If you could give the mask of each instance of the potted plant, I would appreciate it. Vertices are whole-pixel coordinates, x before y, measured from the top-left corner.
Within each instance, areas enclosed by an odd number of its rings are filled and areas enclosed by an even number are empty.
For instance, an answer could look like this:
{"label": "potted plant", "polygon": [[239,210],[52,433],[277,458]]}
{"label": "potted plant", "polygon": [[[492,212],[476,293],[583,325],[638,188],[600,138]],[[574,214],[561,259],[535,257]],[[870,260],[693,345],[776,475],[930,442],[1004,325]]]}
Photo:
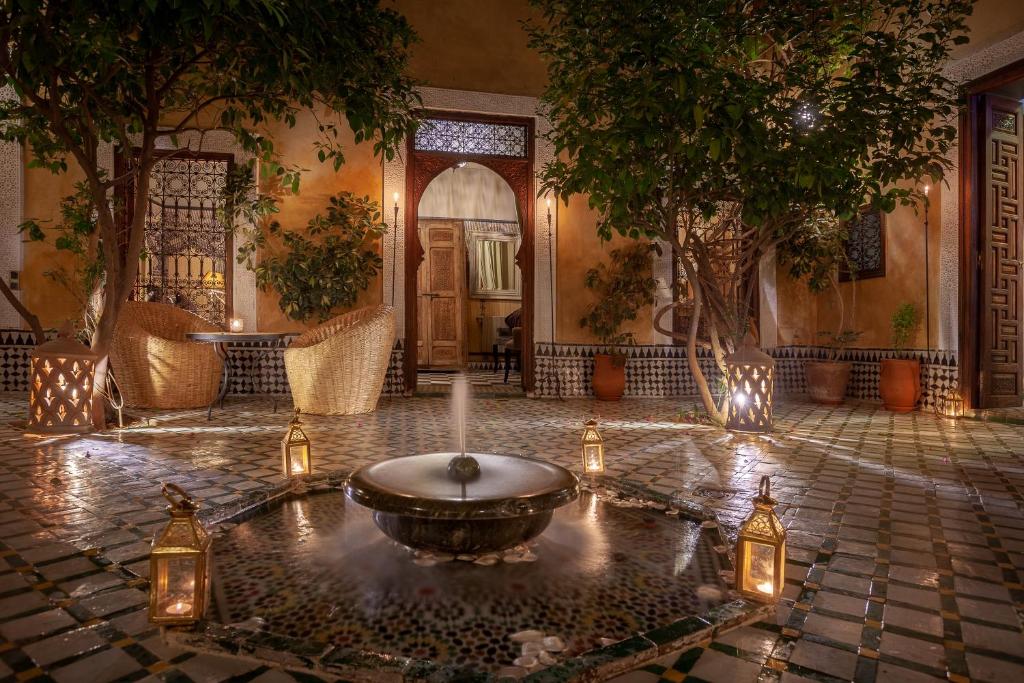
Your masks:
{"label": "potted plant", "polygon": [[908,302],[899,306],[892,316],[891,325],[893,347],[898,355],[894,358],[881,360],[879,391],[885,408],[893,412],[904,413],[914,410],[921,395],[920,378],[920,362],[915,359],[901,357],[915,331],[920,323],[920,315],[916,307]]}
{"label": "potted plant", "polygon": [[817,335],[824,340],[824,344],[829,350],[827,358],[823,360],[808,360],[804,367],[808,394],[813,402],[829,405],[838,405],[843,402],[851,373],[852,363],[839,360],[839,356],[845,347],[856,340],[861,336],[861,332],[847,329],[841,332],[821,331]]}
{"label": "potted plant", "polygon": [[657,282],[651,275],[651,253],[659,250],[655,243],[642,243],[612,250],[610,264],[600,264],[586,273],[584,285],[598,294],[599,298],[580,321],[580,326],[589,329],[598,339],[603,346],[610,347],[608,353],[596,353],[594,357],[595,368],[592,383],[595,394],[599,400],[619,400],[624,393],[626,356],[615,348],[635,343],[632,333],[619,331],[626,320],[635,320],[640,307],[653,304]]}

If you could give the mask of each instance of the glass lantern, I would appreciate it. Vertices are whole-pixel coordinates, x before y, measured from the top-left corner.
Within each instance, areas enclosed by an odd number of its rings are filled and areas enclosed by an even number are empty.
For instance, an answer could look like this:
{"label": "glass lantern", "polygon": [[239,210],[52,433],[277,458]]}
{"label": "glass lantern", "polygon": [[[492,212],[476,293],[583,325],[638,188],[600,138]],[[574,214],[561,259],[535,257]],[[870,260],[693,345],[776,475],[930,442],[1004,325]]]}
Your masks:
{"label": "glass lantern", "polygon": [[958,386],[951,388],[937,399],[934,406],[935,413],[940,416],[953,419],[957,419],[963,417],[965,413],[965,402],[962,397]]}
{"label": "glass lantern", "polygon": [[231,318],[229,321],[229,331],[232,333],[242,333],[244,330],[244,320],[241,318]]}
{"label": "glass lantern", "polygon": [[582,438],[582,460],[584,472],[588,474],[598,474],[604,472],[604,450],[603,439],[597,428],[597,420],[591,419],[585,423],[585,429]]}
{"label": "glass lantern", "polygon": [[282,468],[286,477],[295,477],[311,474],[311,456],[310,441],[301,427],[300,411],[297,407],[294,417],[289,424],[289,428],[281,442]]}
{"label": "glass lantern", "polygon": [[764,433],[771,431],[775,360],[758,349],[748,340],[742,347],[725,359],[729,397],[729,401],[726,428],[734,431]]}
{"label": "glass lantern", "polygon": [[768,476],[762,476],[757,497],[753,499],[754,511],[740,527],[736,549],[736,590],[745,597],[771,603],[780,597],[784,582],[785,554],[785,530],[773,509],[776,503],[770,496],[770,480]]}
{"label": "glass lantern", "polygon": [[199,505],[176,484],[164,484],[162,492],[169,502],[170,522],[161,533],[154,538],[150,559],[150,595],[149,618],[152,623],[164,625],[176,625],[191,624],[201,619],[209,602],[211,538],[195,516]]}

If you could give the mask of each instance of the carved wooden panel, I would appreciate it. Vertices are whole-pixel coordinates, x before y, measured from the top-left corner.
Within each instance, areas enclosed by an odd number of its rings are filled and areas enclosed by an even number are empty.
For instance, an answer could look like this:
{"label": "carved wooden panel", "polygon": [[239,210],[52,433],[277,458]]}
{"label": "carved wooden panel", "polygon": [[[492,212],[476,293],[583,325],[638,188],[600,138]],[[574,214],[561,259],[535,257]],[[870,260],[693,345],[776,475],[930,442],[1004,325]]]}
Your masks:
{"label": "carved wooden panel", "polygon": [[[430,252],[430,264],[429,287],[432,292],[450,291],[454,289],[454,265],[455,259],[452,247],[445,247],[441,248],[431,247]],[[435,231],[431,231],[432,236]]]}
{"label": "carved wooden panel", "polygon": [[986,127],[983,165],[984,183],[980,199],[982,204],[981,267],[981,304],[980,383],[982,407],[1021,406],[1024,369],[1024,337],[1022,327],[1024,283],[1021,276],[1024,230],[1024,191],[1022,175],[1021,105],[1013,100],[986,96]]}
{"label": "carved wooden panel", "polygon": [[419,330],[423,345],[418,344],[418,361],[421,366],[435,368],[457,368],[462,366],[465,355],[464,309],[465,293],[465,281],[461,226],[460,221],[425,219],[419,232],[424,243],[424,261],[418,272]]}
{"label": "carved wooden panel", "polygon": [[886,259],[885,244],[885,215],[877,209],[866,208],[847,223],[847,239],[845,245],[846,258],[850,268],[840,267],[839,281],[849,281],[853,279],[867,279],[885,276]]}

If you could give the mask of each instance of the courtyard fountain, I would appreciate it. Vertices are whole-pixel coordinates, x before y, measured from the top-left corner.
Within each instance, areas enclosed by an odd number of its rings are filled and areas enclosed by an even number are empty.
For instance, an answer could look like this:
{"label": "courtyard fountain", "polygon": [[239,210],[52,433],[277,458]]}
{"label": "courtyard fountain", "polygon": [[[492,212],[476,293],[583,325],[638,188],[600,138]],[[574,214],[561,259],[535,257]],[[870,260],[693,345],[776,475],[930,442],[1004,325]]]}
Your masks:
{"label": "courtyard fountain", "polygon": [[573,473],[557,465],[529,458],[466,452],[466,414],[469,389],[464,377],[458,377],[453,386],[453,412],[459,447],[458,453],[429,453],[393,459],[365,466],[352,474],[344,488],[352,500],[372,510],[375,523],[389,537],[414,549],[456,554],[496,552],[523,544],[541,534],[551,521],[554,510],[576,499],[579,494],[579,480]]}
{"label": "courtyard fountain", "polygon": [[362,467],[351,474],[327,473],[301,494],[289,494],[241,516],[214,542],[213,619],[196,633],[174,632],[177,643],[224,654],[243,652],[322,675],[356,681],[537,680],[602,680],[721,630],[763,616],[764,606],[734,601],[727,581],[732,569],[717,522],[698,505],[610,477],[594,476],[582,480],[563,467],[534,458],[474,452],[467,445],[467,386],[457,382],[452,413],[457,445],[452,451],[401,456]]}

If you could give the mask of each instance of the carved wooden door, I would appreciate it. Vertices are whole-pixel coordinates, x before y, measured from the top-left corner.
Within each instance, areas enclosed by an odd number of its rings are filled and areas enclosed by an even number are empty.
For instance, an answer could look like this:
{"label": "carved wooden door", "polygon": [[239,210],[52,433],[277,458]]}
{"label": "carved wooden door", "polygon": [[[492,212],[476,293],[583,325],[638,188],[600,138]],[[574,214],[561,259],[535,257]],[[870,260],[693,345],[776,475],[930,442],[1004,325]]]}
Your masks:
{"label": "carved wooden door", "polygon": [[461,221],[421,220],[420,231],[424,252],[424,259],[418,271],[418,298],[420,329],[417,352],[420,367],[448,369],[463,367],[465,333],[464,318],[465,284],[462,225]]}
{"label": "carved wooden door", "polygon": [[1022,280],[1024,225],[1024,177],[1022,173],[1022,124],[1021,107],[1019,101],[986,95],[984,110],[985,142],[980,167],[983,184],[979,193],[981,222],[980,257],[981,334],[979,342],[980,366],[980,407],[1007,407],[1022,405],[1022,377],[1024,373],[1024,339],[1022,335],[1024,292]]}

